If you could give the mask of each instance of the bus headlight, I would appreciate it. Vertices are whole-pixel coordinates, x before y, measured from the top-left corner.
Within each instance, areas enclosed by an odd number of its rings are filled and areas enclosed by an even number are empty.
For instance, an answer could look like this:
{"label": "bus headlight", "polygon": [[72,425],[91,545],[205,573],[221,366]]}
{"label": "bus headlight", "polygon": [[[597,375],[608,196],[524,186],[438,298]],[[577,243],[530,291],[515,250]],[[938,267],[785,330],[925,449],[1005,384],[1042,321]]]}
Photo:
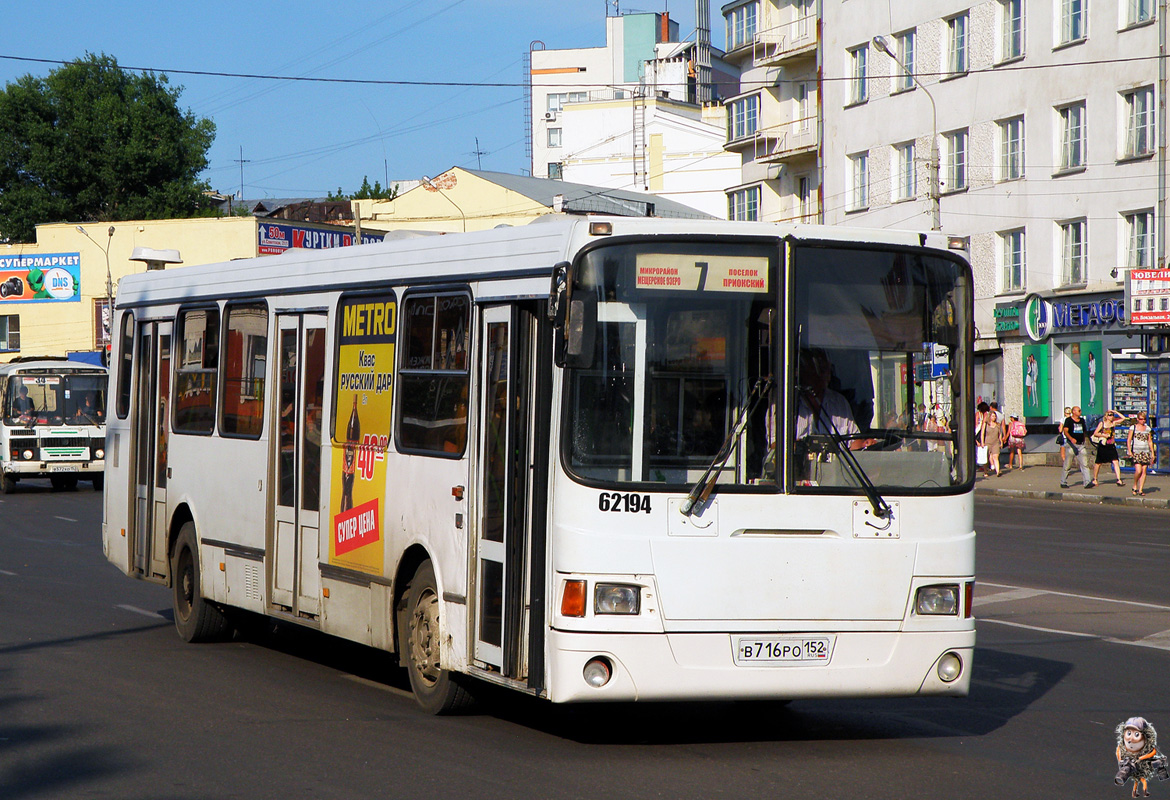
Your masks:
{"label": "bus headlight", "polygon": [[959,588],[957,584],[924,586],[917,589],[915,604],[915,613],[922,615],[957,615],[959,606]]}
{"label": "bus headlight", "polygon": [[27,449],[22,452],[22,457],[26,460],[32,460],[34,456],[34,452],[30,449]]}
{"label": "bus headlight", "polygon": [[99,448],[94,451],[94,460],[100,460],[104,459],[105,454],[103,449]]}
{"label": "bus headlight", "polygon": [[595,614],[614,614],[637,615],[640,609],[640,587],[627,585],[599,583],[595,587]]}
{"label": "bus headlight", "polygon": [[940,659],[937,669],[937,674],[940,680],[946,683],[950,683],[957,679],[962,671],[962,661],[958,654],[952,652],[948,652]]}
{"label": "bus headlight", "polygon": [[594,688],[600,688],[608,683],[612,674],[612,669],[607,659],[600,657],[595,657],[586,664],[583,670],[583,678],[588,685]]}

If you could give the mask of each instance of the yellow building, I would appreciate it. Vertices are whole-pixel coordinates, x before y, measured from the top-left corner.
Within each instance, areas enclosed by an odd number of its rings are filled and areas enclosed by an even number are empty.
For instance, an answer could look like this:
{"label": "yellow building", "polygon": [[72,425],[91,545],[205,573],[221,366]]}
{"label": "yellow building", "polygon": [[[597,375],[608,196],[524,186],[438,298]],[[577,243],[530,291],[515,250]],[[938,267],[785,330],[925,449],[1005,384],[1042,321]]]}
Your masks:
{"label": "yellow building", "polygon": [[422,230],[448,232],[484,230],[503,225],[523,225],[541,216],[557,213],[711,219],[709,215],[688,206],[647,192],[607,188],[547,179],[455,167],[434,178],[427,179],[392,200],[353,200],[355,216],[378,230]]}
{"label": "yellow building", "polygon": [[[37,225],[36,244],[0,244],[0,361],[19,356],[67,355],[95,361],[107,342],[104,323],[108,274],[116,297],[120,277],[145,270],[148,265],[169,268],[280,253],[292,247],[321,248],[353,244],[353,228],[256,217],[224,217],[75,224],[63,223]],[[382,232],[364,231],[362,242],[381,240]]]}

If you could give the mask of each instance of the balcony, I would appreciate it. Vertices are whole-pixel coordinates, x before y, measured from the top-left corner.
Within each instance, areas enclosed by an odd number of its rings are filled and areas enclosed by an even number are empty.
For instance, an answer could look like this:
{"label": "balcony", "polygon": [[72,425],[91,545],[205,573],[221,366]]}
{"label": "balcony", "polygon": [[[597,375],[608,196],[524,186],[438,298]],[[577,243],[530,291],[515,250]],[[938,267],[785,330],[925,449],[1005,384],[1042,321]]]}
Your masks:
{"label": "balcony", "polygon": [[751,139],[740,140],[741,150],[747,149],[749,144],[753,149],[753,160],[768,164],[777,164],[796,157],[816,152],[818,148],[817,122],[815,117],[806,117],[759,129]]}
{"label": "balcony", "polygon": [[757,67],[776,66],[792,58],[815,52],[818,35],[818,21],[815,14],[808,14],[790,22],[779,25],[757,32],[754,38],[752,49],[753,65]]}

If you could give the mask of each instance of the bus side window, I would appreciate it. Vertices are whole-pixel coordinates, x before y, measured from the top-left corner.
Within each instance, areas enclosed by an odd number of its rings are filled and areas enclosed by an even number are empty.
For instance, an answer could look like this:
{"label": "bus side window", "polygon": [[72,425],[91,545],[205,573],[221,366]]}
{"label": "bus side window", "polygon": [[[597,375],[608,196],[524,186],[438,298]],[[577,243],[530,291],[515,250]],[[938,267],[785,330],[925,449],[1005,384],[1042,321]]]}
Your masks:
{"label": "bus side window", "polygon": [[414,295],[405,299],[403,317],[404,332],[399,374],[396,427],[399,447],[404,450],[458,457],[464,453],[467,436],[468,410],[470,329],[470,297],[460,294]]}
{"label": "bus side window", "polygon": [[178,361],[174,391],[173,428],[176,433],[212,433],[215,423],[216,390],[218,361],[219,319],[220,315],[217,307],[182,311],[179,316],[178,351],[174,356]]}
{"label": "bus side window", "polygon": [[129,412],[131,393],[132,366],[134,346],[134,318],[132,313],[124,313],[122,317],[119,349],[120,359],[118,364],[116,414],[119,419],[125,419]]}

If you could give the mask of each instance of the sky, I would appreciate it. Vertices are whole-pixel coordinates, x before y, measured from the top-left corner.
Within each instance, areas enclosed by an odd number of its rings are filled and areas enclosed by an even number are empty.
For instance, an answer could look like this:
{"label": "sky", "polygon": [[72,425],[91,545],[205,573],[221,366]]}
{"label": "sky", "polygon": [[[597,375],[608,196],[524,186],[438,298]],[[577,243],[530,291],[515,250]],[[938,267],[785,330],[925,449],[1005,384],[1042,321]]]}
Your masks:
{"label": "sky", "polygon": [[[173,87],[181,87],[180,107],[216,123],[216,136],[203,177],[214,190],[247,198],[324,196],[331,191],[356,192],[365,176],[384,185],[439,174],[454,166],[520,174],[529,169],[525,138],[525,54],[537,39],[548,49],[599,47],[605,45],[605,16],[616,12],[607,0],[388,0],[384,3],[211,0],[178,3],[125,0],[22,3],[7,0],[4,11],[6,34],[0,42],[0,79],[5,85],[27,74],[43,77],[61,64],[89,53],[112,55],[123,68],[145,68],[167,75]],[[685,39],[694,37],[694,3],[672,0],[627,0],[619,11],[668,11]],[[499,86],[358,84],[351,81],[504,84]],[[721,19],[711,33],[722,36]],[[286,78],[273,80],[229,74]]]}

